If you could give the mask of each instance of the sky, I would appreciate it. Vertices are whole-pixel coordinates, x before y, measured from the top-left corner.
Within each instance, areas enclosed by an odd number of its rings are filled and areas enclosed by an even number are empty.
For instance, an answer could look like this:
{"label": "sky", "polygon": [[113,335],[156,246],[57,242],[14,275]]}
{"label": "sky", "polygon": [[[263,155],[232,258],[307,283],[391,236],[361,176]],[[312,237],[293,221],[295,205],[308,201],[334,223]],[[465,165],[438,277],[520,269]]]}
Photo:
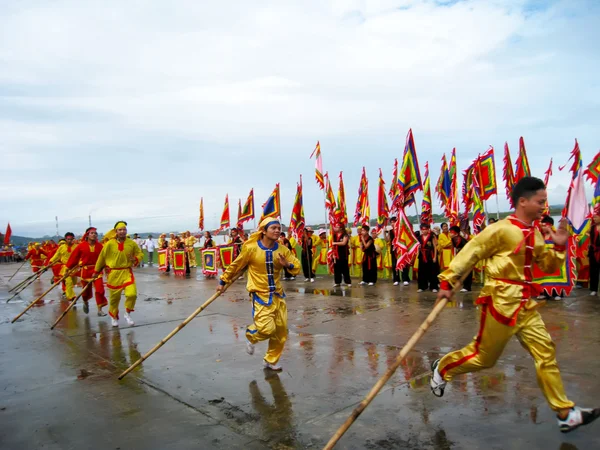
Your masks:
{"label": "sky", "polygon": [[[501,177],[503,143],[508,142],[514,163],[520,135],[524,137],[533,175],[542,177],[552,157],[556,168],[548,186],[550,204],[564,204],[570,176],[566,169],[559,173],[557,166],[565,164],[577,138],[587,165],[600,149],[600,60],[596,43],[600,41],[600,2],[589,0],[445,0],[224,1],[220,2],[121,0],[24,0],[0,5],[0,229],[10,222],[14,234],[32,237],[55,234],[58,215],[60,233],[82,233],[90,220],[102,231],[110,229],[117,220],[127,220],[130,231],[197,231],[199,198],[204,198],[206,228],[216,229],[228,193],[234,220],[238,203],[254,187],[257,210],[278,182],[281,186],[283,222],[288,222],[299,176],[303,175],[306,222],[323,222],[323,196],[314,179],[314,163],[309,157],[319,139],[325,168],[330,174],[336,191],[339,172],[343,170],[349,215],[353,215],[362,166],[368,174],[372,217],[376,217],[378,169],[389,187],[394,159],[402,157],[407,131],[412,128],[422,173],[428,160],[433,187],[439,175],[442,154],[457,149],[458,168],[462,170],[491,145],[495,148],[500,210],[509,209]],[[486,204],[491,213],[498,209],[494,196]],[[434,200],[434,212],[441,212],[439,202]]]}

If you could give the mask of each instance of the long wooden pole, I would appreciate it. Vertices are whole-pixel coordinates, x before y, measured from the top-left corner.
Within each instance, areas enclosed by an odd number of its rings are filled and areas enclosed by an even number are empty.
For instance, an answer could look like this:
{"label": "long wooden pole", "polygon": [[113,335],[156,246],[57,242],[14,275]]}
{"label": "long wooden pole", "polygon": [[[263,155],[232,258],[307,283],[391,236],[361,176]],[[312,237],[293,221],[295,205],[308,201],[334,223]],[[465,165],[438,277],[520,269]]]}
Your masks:
{"label": "long wooden pole", "polygon": [[9,283],[15,275],[22,269],[25,264],[26,264],[27,260],[24,260],[24,261],[13,274],[8,280]]}
{"label": "long wooden pole", "polygon": [[50,328],[52,331],[55,327],[72,308],[76,303],[77,301],[83,294],[86,290],[98,277],[95,277],[87,283],[80,293],[68,306],[65,310],[58,318],[53,324]]}
{"label": "long wooden pole", "polygon": [[72,274],[75,270],[79,268],[79,266],[75,266],[75,267],[65,273],[65,275],[55,283],[46,291],[40,296],[29,304],[24,310],[11,321],[12,324],[22,316],[32,307],[55,287],[61,283],[65,279]]}
{"label": "long wooden pole", "polygon": [[19,289],[29,282],[39,277],[45,272],[44,268],[39,271],[35,273],[32,274],[11,288],[10,287],[9,292],[12,292]]}
{"label": "long wooden pole", "polygon": [[221,295],[225,292],[230,285],[226,285],[222,292],[217,292],[198,308],[180,324],[171,332],[149,351],[133,364],[118,377],[120,381],[128,374],[159,349],[192,320]]}
{"label": "long wooden pole", "polygon": [[11,300],[17,296],[23,291],[30,285],[34,282],[41,277],[41,275],[48,269],[44,268],[36,273],[34,277],[30,277],[29,281],[25,283],[20,285],[18,289],[6,302],[7,304]]}
{"label": "long wooden pole", "polygon": [[[386,372],[376,383],[362,402],[356,407],[348,418],[344,423],[336,432],[325,446],[323,450],[331,450],[350,427],[376,396],[394,374],[406,356],[412,349],[425,333],[446,305],[449,300],[449,298],[445,298],[437,303],[426,319],[420,326],[407,343],[401,350],[392,366],[388,368]],[[466,276],[463,276],[453,289],[450,297],[451,298],[462,288],[462,282]]]}

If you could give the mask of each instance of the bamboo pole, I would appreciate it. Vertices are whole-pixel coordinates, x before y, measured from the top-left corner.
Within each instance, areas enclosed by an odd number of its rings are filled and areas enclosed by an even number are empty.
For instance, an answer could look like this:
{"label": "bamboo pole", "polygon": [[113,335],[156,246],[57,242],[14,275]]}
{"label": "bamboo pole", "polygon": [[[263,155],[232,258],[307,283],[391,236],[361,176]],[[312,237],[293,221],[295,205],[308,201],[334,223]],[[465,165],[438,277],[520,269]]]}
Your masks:
{"label": "bamboo pole", "polygon": [[85,291],[98,277],[95,277],[87,283],[80,293],[69,305],[53,324],[50,328],[52,331],[55,327],[72,308],[76,303],[78,299],[82,296]]}
{"label": "bamboo pole", "polygon": [[63,277],[55,283],[46,291],[39,297],[33,301],[18,315],[10,322],[13,323],[19,319],[22,316],[32,307],[55,287],[61,283],[65,279],[72,274],[75,270],[79,268],[79,266],[75,266],[75,267],[65,273]]}
{"label": "bamboo pole", "polygon": [[12,292],[22,287],[30,281],[41,276],[42,273],[44,273],[43,268],[42,270],[35,273],[33,273],[17,284],[8,290],[10,291],[8,292]]}
{"label": "bamboo pole", "polygon": [[462,283],[466,277],[465,274],[453,289],[449,298],[445,298],[438,302],[425,320],[401,350],[392,366],[388,368],[386,372],[376,383],[362,402],[356,407],[348,418],[330,439],[323,450],[331,450],[350,427],[376,396],[394,374],[406,356],[413,348],[425,333],[446,305],[449,300],[461,289]]}
{"label": "bamboo pole", "polygon": [[15,275],[20,271],[27,262],[27,260],[24,260],[23,263],[19,267],[8,280],[9,283]]}
{"label": "bamboo pole", "polygon": [[[156,345],[149,351],[133,364],[118,377],[120,381],[128,374],[159,349],[192,320],[221,295],[224,293],[231,284],[229,284],[220,292],[215,293],[180,324]],[[233,278],[235,281],[236,277]]]}
{"label": "bamboo pole", "polygon": [[44,268],[36,273],[35,276],[29,278],[27,282],[23,284],[20,284],[18,290],[5,302],[7,303],[11,300],[17,296],[23,291],[30,285],[34,282],[41,277],[41,276],[47,269]]}

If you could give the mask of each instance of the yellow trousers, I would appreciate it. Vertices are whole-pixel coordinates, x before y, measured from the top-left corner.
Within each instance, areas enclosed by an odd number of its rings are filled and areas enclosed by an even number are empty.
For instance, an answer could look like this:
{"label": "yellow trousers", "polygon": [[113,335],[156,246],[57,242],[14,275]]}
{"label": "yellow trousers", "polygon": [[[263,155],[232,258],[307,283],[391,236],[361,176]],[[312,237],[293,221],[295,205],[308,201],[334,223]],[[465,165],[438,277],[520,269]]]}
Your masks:
{"label": "yellow trousers", "polygon": [[109,312],[110,316],[116,319],[119,319],[119,307],[121,296],[121,294],[124,290],[125,298],[125,307],[127,312],[133,312],[135,307],[137,296],[137,291],[135,283],[133,283],[121,289],[109,289]]}
{"label": "yellow trousers", "polygon": [[197,267],[197,263],[195,251],[193,248],[187,250],[187,254],[189,259],[189,263],[190,267]]}
{"label": "yellow trousers", "polygon": [[449,353],[442,358],[438,367],[440,374],[444,380],[449,381],[456,375],[478,371],[487,368],[493,367],[500,356],[509,340],[515,335],[521,344],[530,354],[534,360],[537,374],[537,381],[550,407],[556,411],[573,407],[574,403],[568,400],[565,393],[559,369],[555,357],[555,346],[538,311],[527,311],[523,309],[518,313],[516,326],[505,325],[499,322],[492,316],[489,305],[481,305],[481,312],[479,333],[470,344],[460,350]]}
{"label": "yellow trousers", "polygon": [[287,306],[285,300],[273,294],[271,304],[267,306],[262,304],[254,298],[253,303],[253,324],[249,326],[246,331],[246,338],[253,344],[265,340],[269,340],[268,348],[264,358],[265,361],[271,364],[276,364],[279,360],[283,352],[288,333],[287,324]]}
{"label": "yellow trousers", "polygon": [[[73,300],[76,296],[74,289],[74,287],[77,283],[78,279],[77,277],[70,277],[70,276],[64,279],[65,287],[65,293],[67,300]],[[60,274],[61,277],[65,275],[68,270],[66,265],[63,265]]]}

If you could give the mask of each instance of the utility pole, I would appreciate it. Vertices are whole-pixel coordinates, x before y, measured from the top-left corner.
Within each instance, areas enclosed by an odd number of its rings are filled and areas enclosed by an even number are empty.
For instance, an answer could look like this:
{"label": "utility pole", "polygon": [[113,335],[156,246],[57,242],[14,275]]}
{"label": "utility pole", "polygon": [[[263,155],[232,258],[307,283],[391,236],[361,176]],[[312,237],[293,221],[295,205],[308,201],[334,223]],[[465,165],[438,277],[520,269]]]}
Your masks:
{"label": "utility pole", "polygon": [[58,216],[55,216],[56,226],[56,236],[60,236],[59,233],[59,227],[58,220]]}

